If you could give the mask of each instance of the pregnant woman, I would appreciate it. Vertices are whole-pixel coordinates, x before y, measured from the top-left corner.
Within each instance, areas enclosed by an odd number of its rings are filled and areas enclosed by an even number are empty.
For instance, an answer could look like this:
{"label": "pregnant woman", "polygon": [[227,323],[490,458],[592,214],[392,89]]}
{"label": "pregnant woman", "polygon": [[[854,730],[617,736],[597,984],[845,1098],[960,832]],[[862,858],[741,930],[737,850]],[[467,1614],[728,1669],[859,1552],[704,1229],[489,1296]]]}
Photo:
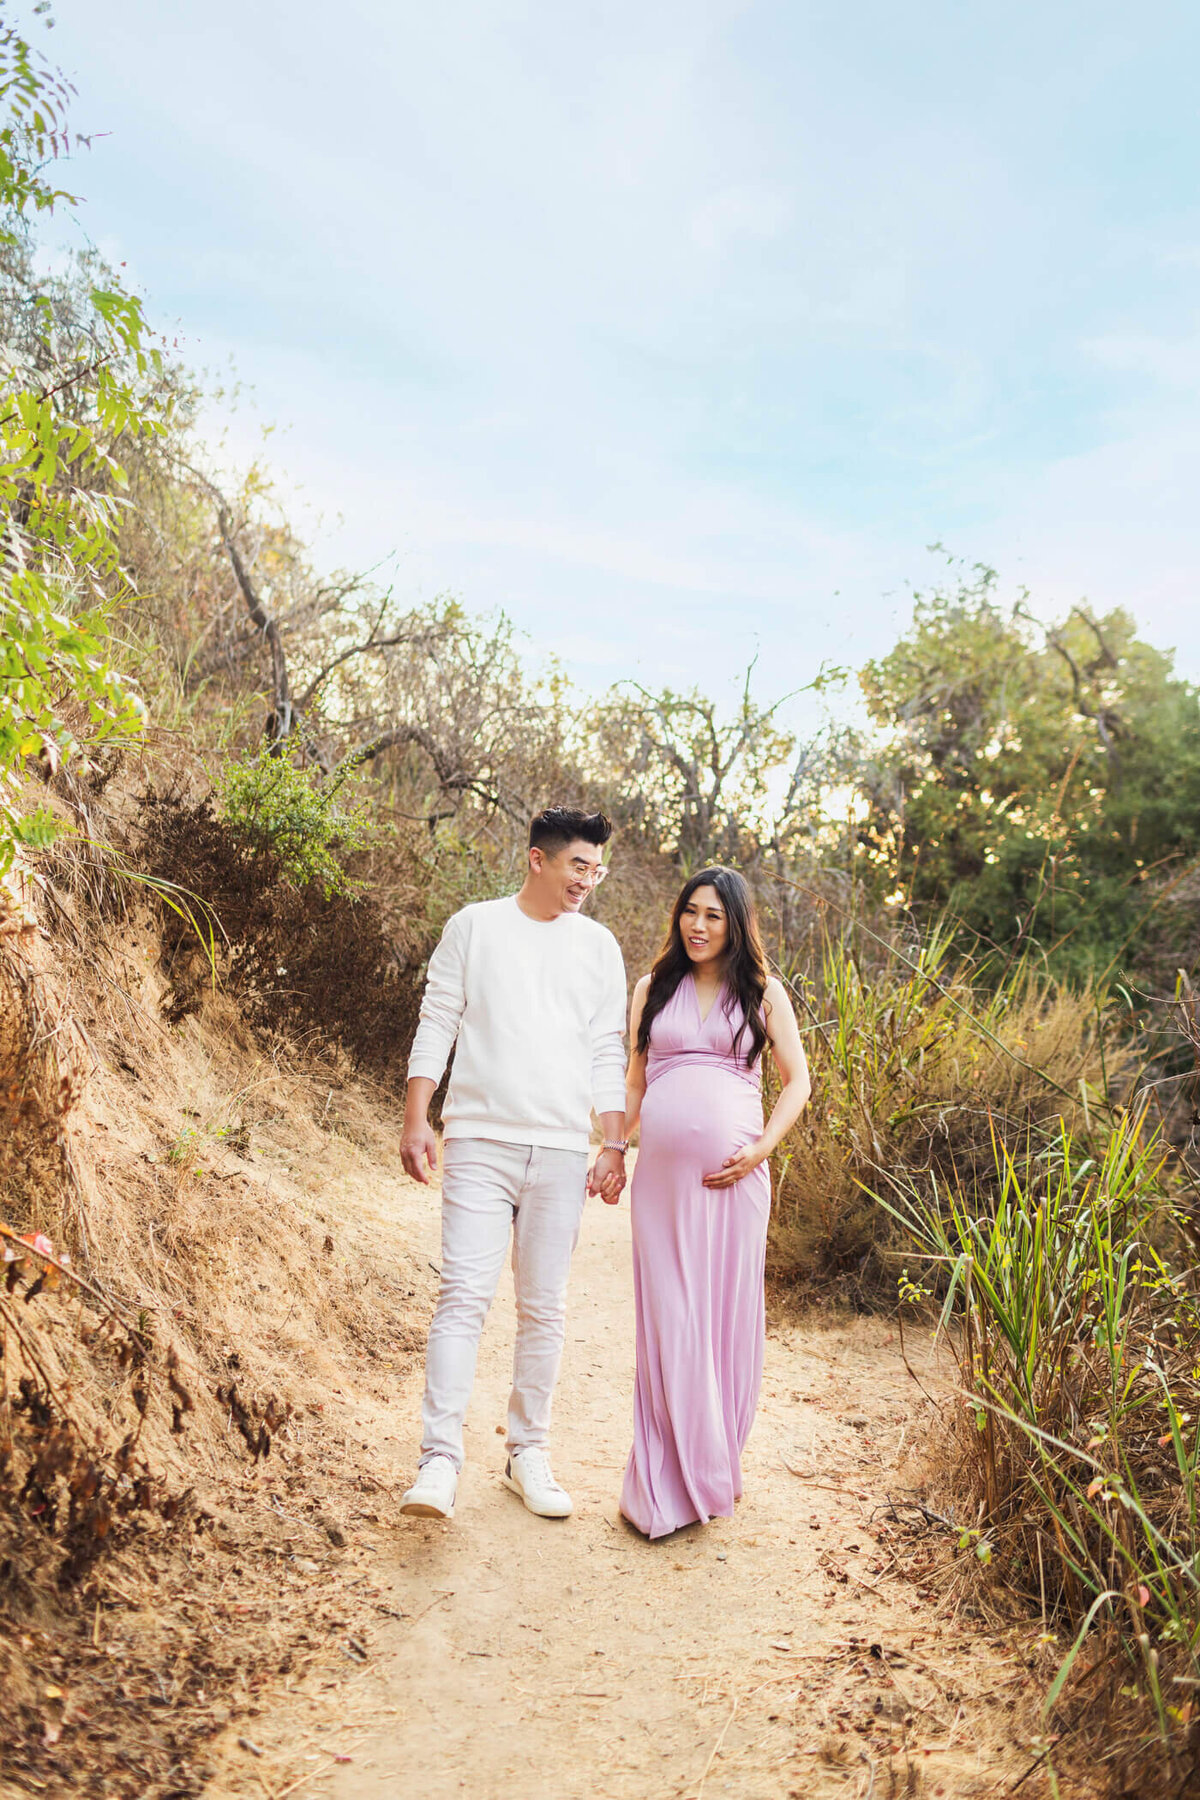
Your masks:
{"label": "pregnant woman", "polygon": [[[781,981],[768,976],[751,897],[744,879],[732,869],[710,866],[691,877],[675,902],[668,939],[650,974],[638,983],[632,1004],[625,1137],[641,1122],[641,1146],[631,1188],[636,1317],[635,1434],[622,1489],[621,1514],[652,1540],[713,1516],[729,1516],[742,1492],[741,1457],[755,1414],[765,1352],[764,1257],[771,1194],[766,1159],[798,1117],[810,1094],[808,1071],[792,1006]],[[762,1055],[769,1045],[783,1085],[765,1129],[761,1101]]]}

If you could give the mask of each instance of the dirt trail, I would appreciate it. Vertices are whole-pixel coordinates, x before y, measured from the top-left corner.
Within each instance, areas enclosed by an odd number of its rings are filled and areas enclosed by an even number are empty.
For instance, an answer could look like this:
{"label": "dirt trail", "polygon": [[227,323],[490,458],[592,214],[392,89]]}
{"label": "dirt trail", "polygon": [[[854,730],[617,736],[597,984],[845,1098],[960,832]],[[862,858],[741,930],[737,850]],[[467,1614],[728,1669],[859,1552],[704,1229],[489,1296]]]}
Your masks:
{"label": "dirt trail", "polygon": [[[1030,1677],[1019,1645],[947,1618],[948,1599],[890,1571],[895,1552],[914,1548],[873,1514],[905,1483],[903,1460],[920,1424],[921,1394],[905,1371],[892,1330],[880,1321],[784,1328],[769,1336],[762,1405],[745,1462],[746,1495],[735,1516],[649,1546],[618,1519],[617,1492],[630,1434],[633,1340],[628,1209],[590,1203],[573,1272],[566,1352],[555,1412],[554,1468],[576,1497],[576,1515],[563,1523],[536,1520],[499,1483],[513,1327],[511,1280],[506,1276],[484,1334],[456,1517],[451,1525],[402,1520],[392,1509],[367,1558],[381,1620],[366,1665],[288,1696],[253,1725],[259,1760],[230,1745],[214,1793],[318,1794],[325,1800],[521,1796],[521,1800],[769,1800],[790,1796],[1000,1793],[1033,1763]],[[408,1184],[379,1201],[404,1234],[437,1260],[437,1195]],[[416,1458],[420,1368],[397,1396],[395,1428],[405,1471]],[[1023,1783],[1023,1797],[1042,1793],[1039,1770]]]}

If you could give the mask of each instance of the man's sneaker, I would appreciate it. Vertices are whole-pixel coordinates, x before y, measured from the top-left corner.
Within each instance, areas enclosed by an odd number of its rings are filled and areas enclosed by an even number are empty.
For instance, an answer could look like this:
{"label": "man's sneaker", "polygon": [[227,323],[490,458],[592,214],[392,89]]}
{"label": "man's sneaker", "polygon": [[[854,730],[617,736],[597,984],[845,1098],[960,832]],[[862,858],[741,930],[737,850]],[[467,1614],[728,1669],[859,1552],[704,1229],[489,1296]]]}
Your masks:
{"label": "man's sneaker", "polygon": [[541,1517],[560,1518],[570,1515],[573,1509],[571,1497],[554,1479],[547,1453],[539,1447],[528,1447],[511,1455],[507,1462],[503,1479],[506,1486],[521,1497],[527,1509]]}
{"label": "man's sneaker", "polygon": [[449,1519],[453,1516],[457,1481],[457,1471],[449,1456],[435,1455],[420,1466],[415,1484],[404,1494],[400,1509],[402,1514],[410,1516]]}

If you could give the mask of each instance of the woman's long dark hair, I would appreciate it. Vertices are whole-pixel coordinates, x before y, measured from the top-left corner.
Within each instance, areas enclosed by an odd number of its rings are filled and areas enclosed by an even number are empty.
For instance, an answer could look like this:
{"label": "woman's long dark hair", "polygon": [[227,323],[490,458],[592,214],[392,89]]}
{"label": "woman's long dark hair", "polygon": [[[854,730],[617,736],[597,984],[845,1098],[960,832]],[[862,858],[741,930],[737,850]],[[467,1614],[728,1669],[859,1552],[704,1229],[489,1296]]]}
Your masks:
{"label": "woman's long dark hair", "polygon": [[727,1013],[732,1013],[732,1001],[739,1003],[744,1016],[733,1045],[736,1053],[747,1030],[750,1035],[750,1052],[746,1060],[751,1068],[761,1055],[768,1037],[761,1014],[767,977],[767,967],[751,893],[741,873],[723,866],[711,866],[699,871],[687,880],[675,903],[666,942],[652,968],[649,987],[641,1017],[636,1048],[643,1055],[648,1050],[652,1023],[673,997],[681,982],[692,971],[692,962],[682,941],[681,916],[696,890],[706,885],[714,888],[726,913],[728,937],[723,968],[728,993],[724,1002]]}

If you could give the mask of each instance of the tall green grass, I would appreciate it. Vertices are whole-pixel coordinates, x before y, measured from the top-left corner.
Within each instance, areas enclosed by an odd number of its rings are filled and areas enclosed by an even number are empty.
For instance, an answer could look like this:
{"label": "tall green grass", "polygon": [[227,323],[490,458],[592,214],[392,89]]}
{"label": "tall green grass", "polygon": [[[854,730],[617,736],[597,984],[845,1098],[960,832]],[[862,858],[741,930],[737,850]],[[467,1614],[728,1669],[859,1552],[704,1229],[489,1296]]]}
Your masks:
{"label": "tall green grass", "polygon": [[910,1179],[926,1195],[950,1185],[984,1212],[993,1204],[997,1186],[992,1134],[1011,1144],[1048,1141],[1063,1119],[1084,1130],[1107,1109],[1105,1054],[1095,1000],[1038,982],[1023,967],[985,985],[946,929],[932,931],[920,945],[881,945],[879,939],[850,932],[826,939],[816,967],[782,970],[796,999],[813,1078],[813,1100],[776,1161],[776,1197],[769,1248],[769,1269],[778,1282],[855,1297],[895,1299],[895,1271],[889,1255],[903,1237],[870,1193],[893,1176]]}
{"label": "tall green grass", "polygon": [[818,967],[786,971],[797,999],[814,1077],[813,1101],[778,1158],[768,1266],[777,1280],[874,1304],[918,1301],[941,1308],[939,1326],[957,1357],[962,1404],[948,1409],[936,1455],[975,1554],[957,1565],[1060,1637],[1061,1667],[1045,1698],[1051,1741],[1065,1732],[1111,1762],[1112,1791],[1151,1794],[1169,1774],[1178,1793],[1200,1783],[1200,1678],[1200,1318],[1191,1267],[1189,1222],[1169,1190],[1178,1173],[1164,1136],[1120,1101],[1133,1087],[1134,1046],[1111,1027],[1100,995],[1072,993],[1036,979],[1028,967],[985,972],[952,951],[950,932],[933,931],[922,945],[887,945],[849,930],[825,942]]}
{"label": "tall green grass", "polygon": [[1014,1151],[995,1134],[996,1204],[981,1214],[955,1188],[893,1178],[873,1196],[923,1255],[942,1299],[939,1326],[955,1349],[965,1405],[952,1427],[951,1481],[984,1537],[989,1573],[1072,1640],[1046,1704],[1052,1712],[1085,1666],[1090,1681],[1107,1668],[1107,1696],[1131,1703],[1133,1739],[1140,1700],[1160,1769],[1185,1773],[1193,1753],[1192,1698],[1200,1679],[1200,1317],[1186,1271],[1172,1271],[1158,1246],[1171,1236],[1171,1208],[1163,1184],[1165,1148],[1140,1115],[1123,1114],[1086,1145],[1064,1127],[1051,1142]]}

